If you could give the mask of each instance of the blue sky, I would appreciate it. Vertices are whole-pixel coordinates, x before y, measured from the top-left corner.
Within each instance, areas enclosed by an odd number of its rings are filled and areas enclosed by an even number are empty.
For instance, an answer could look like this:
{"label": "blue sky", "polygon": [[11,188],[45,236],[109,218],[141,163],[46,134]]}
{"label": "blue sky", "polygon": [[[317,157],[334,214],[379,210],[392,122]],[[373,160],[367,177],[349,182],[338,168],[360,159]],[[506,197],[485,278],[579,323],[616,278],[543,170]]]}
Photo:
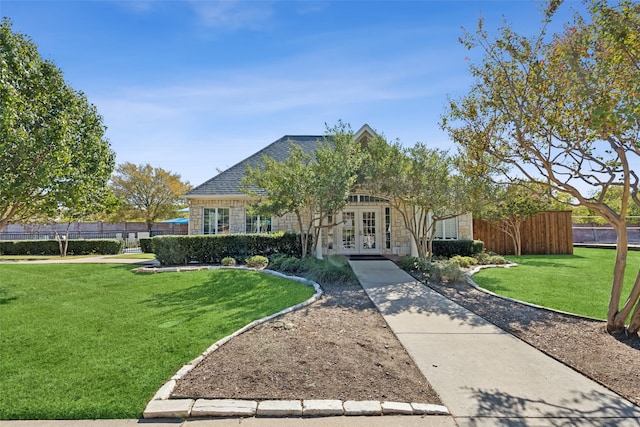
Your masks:
{"label": "blue sky", "polygon": [[[461,27],[474,30],[480,17],[485,18],[485,29],[497,29],[504,17],[518,32],[534,34],[541,24],[540,1],[388,1],[146,0],[142,1],[86,0],[0,0],[0,14],[12,19],[14,31],[29,35],[39,47],[40,55],[55,62],[73,88],[84,92],[104,118],[108,137],[119,162],[147,163],[179,174],[196,186],[284,135],[322,135],[326,124],[334,125],[341,119],[357,130],[364,122],[390,139],[398,139],[407,146],[421,141],[431,147],[454,148],[437,124],[449,97],[462,96],[470,85],[467,59],[476,55],[460,46]],[[570,19],[571,9],[583,7],[580,1],[565,1],[554,27]]]}

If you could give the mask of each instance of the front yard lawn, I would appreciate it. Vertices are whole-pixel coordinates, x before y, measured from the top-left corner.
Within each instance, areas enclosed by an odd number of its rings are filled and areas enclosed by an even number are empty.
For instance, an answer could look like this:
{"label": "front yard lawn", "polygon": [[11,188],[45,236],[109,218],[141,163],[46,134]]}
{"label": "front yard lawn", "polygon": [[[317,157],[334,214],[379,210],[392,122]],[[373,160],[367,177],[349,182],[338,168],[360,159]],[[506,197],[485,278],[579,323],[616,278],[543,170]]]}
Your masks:
{"label": "front yard lawn", "polygon": [[[506,258],[516,263],[518,267],[485,269],[474,275],[473,279],[479,286],[500,295],[572,313],[605,320],[608,305],[616,251],[609,249],[583,248],[574,248],[574,255],[534,255]],[[623,297],[627,295],[634,281],[640,265],[640,252],[630,250],[627,259],[627,267]]]}
{"label": "front yard lawn", "polygon": [[86,264],[8,265],[0,265],[0,419],[62,419],[137,418],[159,387],[183,365],[197,356],[216,341],[255,320],[305,300],[313,294],[314,289],[289,280],[251,271],[219,270],[153,274],[133,274],[130,266]]}

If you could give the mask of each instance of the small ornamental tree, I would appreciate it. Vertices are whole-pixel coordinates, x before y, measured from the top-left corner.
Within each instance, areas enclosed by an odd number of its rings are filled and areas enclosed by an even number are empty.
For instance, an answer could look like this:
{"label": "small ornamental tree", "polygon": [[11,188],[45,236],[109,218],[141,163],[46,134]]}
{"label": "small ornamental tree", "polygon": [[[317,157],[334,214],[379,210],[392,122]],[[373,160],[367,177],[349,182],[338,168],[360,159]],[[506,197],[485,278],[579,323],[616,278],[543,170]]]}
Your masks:
{"label": "small ornamental tree", "polygon": [[466,196],[468,182],[455,170],[456,160],[444,150],[427,148],[424,144],[419,143],[409,148],[402,147],[399,142],[388,143],[383,137],[379,136],[369,141],[367,149],[369,156],[367,164],[363,169],[365,173],[364,187],[372,194],[388,198],[392,207],[402,218],[405,226],[416,243],[418,256],[423,259],[431,259],[433,252],[432,245],[435,234],[437,222],[468,212],[472,199]]}
{"label": "small ornamental tree", "polygon": [[312,154],[306,154],[298,145],[292,145],[289,157],[282,162],[265,156],[260,164],[248,168],[243,179],[243,192],[257,198],[252,208],[260,214],[280,216],[290,213],[295,215],[302,248],[302,257],[306,256],[310,238],[314,242],[318,242],[321,229],[332,225],[327,223],[327,218],[343,208],[358,179],[358,173],[363,157],[362,149],[354,140],[354,135],[349,126],[340,122],[336,127],[327,129],[327,134]]}
{"label": "small ornamental tree", "polygon": [[508,235],[512,240],[514,248],[514,253],[517,257],[522,255],[522,249],[521,226],[528,219],[533,217],[539,213],[549,209],[550,205],[547,195],[536,192],[527,187],[513,183],[500,186],[495,194],[495,199],[493,203],[488,203],[485,207],[481,214],[483,219],[489,222],[501,231]]}

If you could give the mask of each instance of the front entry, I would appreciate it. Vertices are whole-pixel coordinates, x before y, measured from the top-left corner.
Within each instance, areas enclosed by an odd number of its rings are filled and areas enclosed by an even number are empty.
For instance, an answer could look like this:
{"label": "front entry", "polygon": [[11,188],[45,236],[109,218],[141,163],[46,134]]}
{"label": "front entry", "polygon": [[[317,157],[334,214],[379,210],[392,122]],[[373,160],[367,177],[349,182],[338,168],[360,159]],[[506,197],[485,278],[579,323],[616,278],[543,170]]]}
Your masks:
{"label": "front entry", "polygon": [[352,208],[343,210],[341,221],[338,226],[338,252],[345,255],[354,254],[381,254],[381,225],[380,210],[373,208]]}

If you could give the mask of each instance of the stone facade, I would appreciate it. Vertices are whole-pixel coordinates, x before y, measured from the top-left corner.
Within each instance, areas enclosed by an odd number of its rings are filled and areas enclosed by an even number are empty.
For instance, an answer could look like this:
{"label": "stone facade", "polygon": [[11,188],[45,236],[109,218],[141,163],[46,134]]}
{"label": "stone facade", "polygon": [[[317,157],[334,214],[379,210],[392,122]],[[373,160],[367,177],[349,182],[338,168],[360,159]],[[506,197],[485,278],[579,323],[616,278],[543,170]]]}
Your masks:
{"label": "stone facade", "polygon": [[[377,224],[379,228],[379,246],[376,252],[381,254],[392,255],[412,255],[412,238],[409,232],[405,227],[402,216],[387,204],[378,202],[376,203],[351,203],[345,209],[371,210],[376,212]],[[218,198],[214,199],[190,199],[189,235],[203,234],[203,213],[205,208],[229,208],[229,233],[242,233],[246,232],[245,217],[249,202],[248,198]],[[323,228],[321,235],[322,247],[322,256],[340,253],[340,233],[339,226]],[[287,214],[281,217],[272,217],[272,231],[298,232],[298,228],[296,214]],[[469,213],[457,217],[458,239],[471,239],[473,235],[472,217]],[[386,223],[385,208],[389,208],[390,224]],[[386,230],[390,230],[390,241],[387,245],[386,236]]]}

